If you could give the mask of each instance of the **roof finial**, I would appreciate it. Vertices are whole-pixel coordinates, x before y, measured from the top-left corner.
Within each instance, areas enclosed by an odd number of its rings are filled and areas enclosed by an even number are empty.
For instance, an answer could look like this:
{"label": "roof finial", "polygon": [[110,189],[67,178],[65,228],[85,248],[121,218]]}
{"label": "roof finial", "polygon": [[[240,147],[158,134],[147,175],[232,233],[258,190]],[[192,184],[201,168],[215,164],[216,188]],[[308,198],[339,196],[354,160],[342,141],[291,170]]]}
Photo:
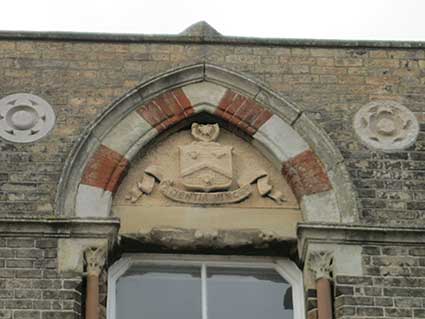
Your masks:
{"label": "roof finial", "polygon": [[191,36],[206,37],[217,37],[222,35],[205,21],[200,21],[198,22],[193,24],[187,28],[182,32],[181,31],[181,35]]}

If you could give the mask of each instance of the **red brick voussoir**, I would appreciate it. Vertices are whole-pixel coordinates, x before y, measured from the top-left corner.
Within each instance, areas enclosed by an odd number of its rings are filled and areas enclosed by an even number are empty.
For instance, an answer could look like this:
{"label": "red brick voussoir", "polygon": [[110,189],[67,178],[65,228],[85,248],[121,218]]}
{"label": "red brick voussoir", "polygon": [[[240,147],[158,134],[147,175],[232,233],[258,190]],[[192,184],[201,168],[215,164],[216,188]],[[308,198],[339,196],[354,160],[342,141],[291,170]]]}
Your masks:
{"label": "red brick voussoir", "polygon": [[96,152],[91,158],[84,171],[81,181],[82,184],[93,186],[115,193],[128,168],[129,164],[128,160],[123,156],[104,145],[100,145]]}
{"label": "red brick voussoir", "polygon": [[291,187],[299,202],[304,195],[310,195],[331,190],[332,187],[326,172],[318,157],[314,154],[312,150],[307,150],[283,163],[282,169],[282,173]]}
{"label": "red brick voussoir", "polygon": [[271,112],[251,99],[230,90],[227,91],[221,100],[217,109],[215,115],[236,126],[252,137],[262,125],[272,116]]}
{"label": "red brick voussoir", "polygon": [[182,89],[179,88],[169,92],[167,92],[153,99],[138,109],[137,112],[153,127],[159,132],[166,130],[169,127],[192,115],[194,111],[189,100],[184,93]]}

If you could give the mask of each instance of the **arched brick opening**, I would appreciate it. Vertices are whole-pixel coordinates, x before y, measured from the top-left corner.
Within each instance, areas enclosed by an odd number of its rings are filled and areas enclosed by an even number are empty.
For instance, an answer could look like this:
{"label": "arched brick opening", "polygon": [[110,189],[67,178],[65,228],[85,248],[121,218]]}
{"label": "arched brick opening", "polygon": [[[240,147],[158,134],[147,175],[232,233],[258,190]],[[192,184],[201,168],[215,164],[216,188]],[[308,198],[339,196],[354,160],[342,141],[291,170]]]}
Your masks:
{"label": "arched brick opening", "polygon": [[208,113],[244,132],[250,138],[250,142],[257,147],[271,160],[280,167],[283,175],[291,186],[301,206],[305,221],[319,221],[347,223],[358,220],[356,203],[349,178],[343,163],[341,154],[326,134],[295,106],[259,83],[234,72],[216,66],[205,64],[197,64],[170,71],[142,84],[111,105],[90,127],[71,152],[60,182],[57,200],[57,210],[59,215],[82,217],[109,217],[112,198],[133,157],[159,134],[197,114]]}

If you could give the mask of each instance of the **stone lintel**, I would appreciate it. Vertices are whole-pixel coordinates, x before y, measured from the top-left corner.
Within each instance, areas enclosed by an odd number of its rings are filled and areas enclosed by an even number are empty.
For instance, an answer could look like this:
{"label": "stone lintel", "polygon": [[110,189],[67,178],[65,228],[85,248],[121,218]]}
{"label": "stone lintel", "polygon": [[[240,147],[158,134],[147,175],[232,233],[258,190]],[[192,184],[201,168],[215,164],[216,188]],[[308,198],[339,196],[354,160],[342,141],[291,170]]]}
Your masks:
{"label": "stone lintel", "polygon": [[209,251],[217,251],[230,253],[234,253],[240,250],[239,253],[267,251],[274,252],[278,251],[282,254],[288,254],[288,248],[291,247],[295,248],[295,239],[290,237],[280,236],[276,233],[259,229],[212,230],[214,231],[191,229],[187,229],[172,227],[157,227],[146,233],[131,233],[123,234],[121,240],[125,247],[126,243],[134,247],[138,247],[142,249],[149,247],[156,247],[157,250],[164,251],[188,251],[194,253]]}
{"label": "stone lintel", "polygon": [[351,245],[375,244],[398,245],[425,245],[425,227],[399,227],[373,226],[354,224],[338,224],[316,223],[298,223],[297,228],[298,248],[300,259],[305,262],[308,249],[311,244],[328,244]]}

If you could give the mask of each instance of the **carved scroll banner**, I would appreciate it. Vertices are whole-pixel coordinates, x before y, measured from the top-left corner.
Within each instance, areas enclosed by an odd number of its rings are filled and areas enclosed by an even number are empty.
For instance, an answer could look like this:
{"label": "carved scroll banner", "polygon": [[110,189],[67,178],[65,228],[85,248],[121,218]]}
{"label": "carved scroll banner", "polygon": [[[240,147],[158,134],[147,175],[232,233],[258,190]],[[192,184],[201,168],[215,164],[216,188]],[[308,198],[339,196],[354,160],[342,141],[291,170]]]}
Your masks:
{"label": "carved scroll banner", "polygon": [[171,182],[165,181],[160,184],[160,191],[163,195],[172,200],[177,202],[195,204],[208,204],[213,205],[235,203],[239,202],[245,199],[251,195],[252,191],[250,185],[246,185],[242,187],[232,191],[207,193],[203,192],[190,192],[179,189],[173,186]]}
{"label": "carved scroll banner", "polygon": [[204,204],[215,205],[237,203],[242,201],[249,197],[252,193],[252,184],[257,183],[257,189],[261,196],[266,196],[280,204],[286,201],[281,192],[273,191],[272,187],[269,183],[269,176],[264,172],[258,172],[249,178],[238,181],[240,187],[236,190],[221,192],[193,192],[182,190],[174,186],[174,182],[169,180],[161,181],[161,175],[153,173],[158,170],[155,166],[147,168],[141,181],[132,190],[127,199],[134,203],[144,194],[149,195],[154,190],[155,181],[160,181],[159,189],[162,194],[169,199],[178,202],[190,204]]}
{"label": "carved scroll banner", "polygon": [[258,171],[251,173],[246,174],[241,178],[237,181],[239,186],[244,185],[249,185],[257,182],[257,187],[258,191],[261,196],[266,196],[273,200],[278,204],[281,204],[286,201],[286,200],[281,192],[273,190],[273,186],[270,184],[270,180],[268,174],[262,170],[258,170]]}

